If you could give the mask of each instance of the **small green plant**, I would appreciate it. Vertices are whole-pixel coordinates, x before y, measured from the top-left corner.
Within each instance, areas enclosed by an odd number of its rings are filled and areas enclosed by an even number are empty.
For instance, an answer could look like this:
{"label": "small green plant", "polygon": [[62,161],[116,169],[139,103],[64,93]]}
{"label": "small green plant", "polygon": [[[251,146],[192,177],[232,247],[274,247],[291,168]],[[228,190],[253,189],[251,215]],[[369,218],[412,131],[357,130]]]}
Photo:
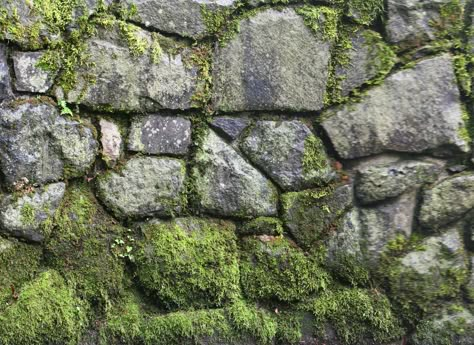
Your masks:
{"label": "small green plant", "polygon": [[112,252],[118,257],[122,259],[126,259],[131,262],[135,262],[135,258],[133,254],[134,250],[134,246],[135,240],[131,234],[132,230],[127,228],[127,233],[124,237],[116,238],[111,245]]}
{"label": "small green plant", "polygon": [[72,111],[68,106],[65,100],[59,100],[58,102],[58,106],[60,110],[60,114],[63,115],[67,115],[72,116],[74,115]]}

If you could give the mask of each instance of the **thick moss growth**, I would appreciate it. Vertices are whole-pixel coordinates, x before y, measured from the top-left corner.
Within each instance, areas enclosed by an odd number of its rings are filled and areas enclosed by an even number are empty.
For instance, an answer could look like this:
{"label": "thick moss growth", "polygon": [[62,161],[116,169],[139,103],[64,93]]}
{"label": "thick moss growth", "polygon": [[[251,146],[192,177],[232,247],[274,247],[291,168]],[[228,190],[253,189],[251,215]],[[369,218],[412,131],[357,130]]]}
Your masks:
{"label": "thick moss growth", "polygon": [[236,241],[234,232],[235,228],[231,222],[207,220],[193,218],[185,218],[166,223],[149,224],[143,227],[144,238],[137,256],[137,274],[141,283],[154,296],[169,309],[179,308],[219,306],[232,299],[239,293],[239,272]]}
{"label": "thick moss growth", "polygon": [[97,202],[89,187],[84,183],[74,183],[69,186],[61,205],[54,216],[47,221],[47,226],[51,228],[51,236],[46,243],[46,260],[49,265],[62,273],[68,282],[72,286],[86,299],[99,304],[106,303],[109,299],[119,295],[122,291],[125,282],[123,263],[119,258],[112,254],[110,248],[115,239],[121,239],[125,231],[115,220],[108,215]]}
{"label": "thick moss growth", "polygon": [[85,325],[87,306],[75,296],[73,290],[67,286],[64,280],[57,272],[51,270],[41,273],[36,280],[24,286],[20,293],[17,301],[5,307],[0,306],[0,341],[1,345],[36,344],[77,344],[80,335]]}
{"label": "thick moss growth", "polygon": [[239,230],[239,233],[249,235],[273,235],[278,236],[283,234],[284,230],[282,222],[280,219],[272,217],[259,217],[247,222],[245,222]]}
{"label": "thick moss growth", "polygon": [[330,281],[330,276],[319,266],[321,253],[311,256],[301,250],[293,243],[285,238],[266,236],[262,236],[255,238],[247,238],[243,240],[241,263],[241,284],[246,295],[251,298],[276,299],[282,301],[289,302],[301,300],[312,293],[326,289]]}
{"label": "thick moss growth", "polygon": [[348,15],[354,19],[357,23],[365,25],[370,25],[375,19],[381,15],[384,9],[384,0],[347,0],[347,7]]}
{"label": "thick moss growth", "polygon": [[314,301],[310,308],[314,315],[316,320],[316,326],[323,335],[326,324],[334,329],[340,341],[345,344],[366,344],[374,341],[379,344],[399,339],[402,334],[402,330],[395,316],[393,315],[390,304],[387,298],[376,291],[372,291],[354,288],[354,289],[343,288],[335,291],[328,291],[316,299]]}
{"label": "thick moss growth", "polygon": [[36,274],[39,269],[40,263],[42,256],[42,251],[41,247],[25,244],[13,239],[9,240],[0,238],[0,304],[8,303],[13,300],[13,298],[22,284],[32,279]]}

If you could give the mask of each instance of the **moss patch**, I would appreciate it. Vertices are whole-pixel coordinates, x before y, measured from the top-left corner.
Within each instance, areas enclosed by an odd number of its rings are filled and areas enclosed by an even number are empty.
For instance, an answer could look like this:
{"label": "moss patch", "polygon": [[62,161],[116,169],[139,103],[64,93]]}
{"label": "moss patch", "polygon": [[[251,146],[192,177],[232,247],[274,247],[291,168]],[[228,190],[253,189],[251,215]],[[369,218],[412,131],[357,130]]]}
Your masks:
{"label": "moss patch", "polygon": [[338,37],[338,27],[342,12],[341,10],[329,7],[321,6],[302,6],[295,11],[304,18],[304,22],[316,35],[321,37],[326,40],[332,42],[336,41]]}
{"label": "moss patch", "polygon": [[244,223],[240,229],[239,228],[239,233],[243,234],[252,235],[270,235],[279,236],[283,234],[284,230],[282,222],[280,219],[271,217],[260,217]]}

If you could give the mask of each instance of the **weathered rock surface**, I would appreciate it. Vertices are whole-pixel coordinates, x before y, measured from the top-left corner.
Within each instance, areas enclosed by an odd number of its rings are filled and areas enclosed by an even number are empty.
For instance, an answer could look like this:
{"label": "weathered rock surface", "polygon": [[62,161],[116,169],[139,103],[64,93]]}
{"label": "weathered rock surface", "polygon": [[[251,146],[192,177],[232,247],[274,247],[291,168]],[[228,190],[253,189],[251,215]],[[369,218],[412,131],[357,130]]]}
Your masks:
{"label": "weathered rock surface", "polygon": [[141,152],[149,154],[161,154],[184,155],[188,152],[191,141],[191,124],[190,120],[180,117],[172,116],[151,115],[147,116],[134,118],[131,125],[128,143],[128,149],[132,151]]}
{"label": "weathered rock surface", "polygon": [[474,303],[474,256],[472,253],[471,255],[470,262],[470,266],[471,270],[469,279],[466,285],[467,296],[470,301]]}
{"label": "weathered rock surface", "polygon": [[370,90],[360,103],[346,105],[327,111],[328,118],[323,122],[323,126],[340,156],[347,159],[361,157],[386,151],[393,151],[418,153],[430,150],[443,149],[442,154],[447,150],[453,152],[467,152],[469,148],[461,133],[464,127],[459,91],[453,69],[452,58],[448,55],[443,55],[419,62],[414,68],[396,73],[387,78],[383,84]]}
{"label": "weathered rock surface", "polygon": [[460,218],[466,213],[474,207],[474,175],[462,175],[446,179],[441,182],[430,189],[428,189],[424,192],[419,217],[420,225],[429,229],[436,229],[451,222],[455,221]]}
{"label": "weathered rock surface", "polygon": [[0,202],[0,230],[16,237],[20,237],[33,242],[42,242],[46,234],[41,227],[49,217],[53,216],[61,201],[65,192],[65,184],[61,182],[45,186],[31,193],[23,195],[19,197],[12,195],[5,196]]}
{"label": "weathered rock surface", "polygon": [[404,192],[426,183],[433,183],[441,171],[440,167],[434,164],[417,161],[402,161],[381,166],[371,166],[357,171],[355,186],[355,195],[361,203],[367,204],[398,196]]}
{"label": "weathered rock surface", "polygon": [[248,163],[230,146],[212,131],[209,131],[196,158],[197,165],[194,169],[195,187],[199,196],[201,208],[206,212],[222,216],[251,217],[276,215],[278,194],[276,189],[269,180],[264,177],[261,173]]}
{"label": "weathered rock surface", "polygon": [[214,85],[213,102],[216,109],[224,112],[254,110],[272,110],[317,111],[323,107],[324,97],[328,75],[328,65],[330,57],[330,43],[318,38],[304,23],[302,17],[296,14],[293,9],[286,9],[279,11],[272,9],[268,9],[251,18],[243,20],[240,24],[240,33],[223,47],[216,47],[213,74]]}
{"label": "weathered rock surface", "polygon": [[11,96],[12,95],[11,84],[11,80],[9,71],[9,67],[7,61],[7,52],[5,44],[0,44],[0,101]]}
{"label": "weathered rock surface", "polygon": [[217,117],[211,123],[212,127],[216,129],[220,133],[221,133],[227,137],[231,140],[234,140],[238,138],[245,128],[247,128],[250,123],[248,119],[243,118],[221,117]]}
{"label": "weathered rock surface", "polygon": [[311,131],[303,122],[294,120],[295,121],[258,121],[249,134],[242,142],[241,147],[242,151],[248,156],[250,160],[272,178],[283,190],[290,191],[306,189],[329,182],[335,175],[331,167],[329,159],[325,151],[323,143]]}
{"label": "weathered rock surface", "polygon": [[[107,30],[100,30],[97,36],[87,41],[87,54],[90,54],[90,62],[94,65],[86,70],[79,70],[79,80],[75,89],[67,94],[66,100],[73,103],[77,102],[95,108],[119,111],[155,111],[163,108],[170,109],[189,109],[192,105],[192,96],[196,90],[197,78],[197,68],[190,65],[184,61],[190,53],[187,49],[174,55],[163,52],[160,56],[155,58],[160,60],[154,62],[152,57],[147,52],[139,53],[133,51],[121,35],[118,28],[115,27]],[[134,33],[141,41],[140,42],[149,47],[153,46],[153,39],[150,33],[133,26]],[[89,83],[86,78],[91,75],[98,76],[95,83]],[[62,91],[57,90],[59,97]]]}
{"label": "weathered rock surface", "polygon": [[338,66],[336,69],[336,76],[342,79],[339,86],[341,89],[341,95],[346,96],[354,89],[363,85],[363,84],[385,72],[389,72],[394,63],[394,54],[390,49],[383,41],[379,34],[369,30],[358,30],[351,38],[352,47],[348,53],[348,63],[344,66]]}
{"label": "weathered rock surface", "polygon": [[172,1],[166,0],[120,0],[126,4],[132,4],[136,6],[137,12],[137,17],[132,19],[146,26],[165,32],[178,34],[182,36],[198,38],[207,34],[207,29],[203,9],[212,13],[232,7],[236,0],[176,0]]}
{"label": "weathered rock surface", "polygon": [[352,186],[348,185],[344,185],[334,190],[311,190],[300,192],[291,192],[282,195],[283,213],[284,222],[300,246],[309,247],[316,241],[321,239],[332,225],[352,206]]}
{"label": "weathered rock surface", "polygon": [[120,173],[110,172],[99,177],[97,185],[98,189],[98,196],[111,211],[119,218],[131,218],[174,215],[180,212],[186,204],[184,194],[184,181],[186,171],[184,161],[168,158],[144,157],[134,157],[127,162]]}
{"label": "weathered rock surface", "polygon": [[23,52],[17,51],[13,53],[13,63],[15,74],[15,89],[18,91],[23,91],[35,93],[45,93],[50,89],[54,81],[54,74],[44,70],[37,66],[39,62],[44,54],[44,52]]}
{"label": "weathered rock surface", "polygon": [[124,145],[122,135],[118,124],[114,121],[109,119],[101,118],[99,121],[101,142],[102,148],[102,157],[107,164],[111,167],[115,166],[117,162],[121,156],[123,152]]}
{"label": "weathered rock surface", "polygon": [[0,104],[0,168],[8,185],[12,186],[17,181],[25,177],[32,183],[46,183],[59,180],[64,177],[73,177],[84,173],[94,162],[98,146],[92,130],[87,126],[60,116],[55,106],[48,100],[44,101],[30,98],[26,98]]}
{"label": "weathered rock surface", "polygon": [[[422,1],[424,0],[388,0],[388,13],[387,32],[389,41],[393,43],[398,43],[404,41],[416,41],[429,39],[431,40],[436,38],[436,28],[439,28],[443,21],[440,15],[442,6],[448,6],[452,1],[448,0]],[[449,20],[454,20],[454,18],[449,18]]]}

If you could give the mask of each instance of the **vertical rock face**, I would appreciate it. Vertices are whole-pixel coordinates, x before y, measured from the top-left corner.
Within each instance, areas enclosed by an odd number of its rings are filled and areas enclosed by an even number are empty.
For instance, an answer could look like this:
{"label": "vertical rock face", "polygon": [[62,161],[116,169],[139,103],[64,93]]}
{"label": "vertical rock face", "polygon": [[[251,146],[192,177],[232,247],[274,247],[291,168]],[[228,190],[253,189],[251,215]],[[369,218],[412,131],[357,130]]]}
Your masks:
{"label": "vertical rock face", "polygon": [[11,81],[8,64],[7,63],[7,54],[6,45],[0,43],[0,101],[11,96],[12,94],[11,85]]}
{"label": "vertical rock face", "polygon": [[371,89],[359,103],[344,106],[329,110],[327,114],[328,119],[323,122],[323,126],[340,156],[347,159],[361,157],[386,151],[393,151],[417,153],[447,148],[455,152],[466,152],[470,149],[462,133],[464,125],[459,92],[454,73],[452,59],[449,55],[443,55],[419,62],[414,68],[398,72],[387,78],[383,85]]}
{"label": "vertical rock face", "polygon": [[216,47],[213,73],[214,85],[213,102],[216,109],[224,112],[254,110],[273,110],[316,111],[322,109],[328,74],[328,65],[330,57],[330,43],[316,37],[304,23],[302,18],[291,9],[287,9],[280,11],[269,9],[241,22],[239,33],[223,47]]}
{"label": "vertical rock face", "polygon": [[47,92],[53,84],[54,78],[55,76],[37,66],[45,52],[15,52],[13,55],[13,59],[15,75],[15,89],[18,91],[23,91],[41,93]]}

